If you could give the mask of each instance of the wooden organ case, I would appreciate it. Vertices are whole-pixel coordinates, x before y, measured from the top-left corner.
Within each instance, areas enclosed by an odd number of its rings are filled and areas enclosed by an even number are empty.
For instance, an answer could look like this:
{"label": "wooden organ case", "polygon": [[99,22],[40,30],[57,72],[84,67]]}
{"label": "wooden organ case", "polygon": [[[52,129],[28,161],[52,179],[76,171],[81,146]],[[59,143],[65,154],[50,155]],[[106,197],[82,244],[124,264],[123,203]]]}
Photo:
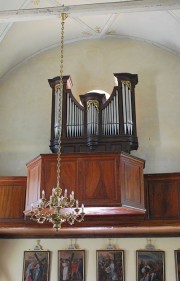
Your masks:
{"label": "wooden organ case", "polygon": [[[111,96],[107,99],[105,94],[101,94],[96,92],[89,92],[80,96],[81,105],[71,93],[72,83],[70,76],[63,76],[63,93],[61,147],[61,184],[62,188],[71,187],[77,196],[80,203],[83,202],[85,206],[93,209],[97,208],[96,214],[86,214],[86,220],[85,225],[88,226],[98,225],[102,220],[102,225],[107,226],[112,226],[118,224],[123,217],[126,222],[127,216],[130,218],[139,217],[143,218],[145,213],[144,198],[144,182],[143,178],[144,160],[131,156],[130,151],[138,148],[138,142],[136,132],[135,93],[134,89],[138,81],[137,74],[121,73],[114,74],[118,84],[113,89]],[[51,195],[53,185],[55,187],[57,177],[56,172],[57,158],[56,154],[58,146],[58,118],[59,76],[48,80],[52,90],[52,110],[51,135],[50,148],[53,153],[39,156],[27,164],[28,172],[26,199],[26,212],[29,212],[32,202],[36,207],[43,189],[48,197]]]}
{"label": "wooden organ case", "polygon": [[[71,91],[72,83],[70,76],[63,76],[63,98],[62,129],[61,148],[63,153],[86,153],[91,151],[98,152],[125,152],[130,153],[131,150],[136,150],[138,147],[138,142],[136,128],[135,99],[135,86],[138,82],[138,78],[136,74],[122,73],[115,73],[114,76],[117,82],[117,86],[114,87],[112,93],[108,99],[106,99],[106,95],[95,92],[89,92],[83,95],[80,95],[81,104],[75,99]],[[52,105],[51,128],[51,133],[50,148],[53,153],[57,153],[58,139],[58,106],[59,84],[59,77],[57,77],[48,80],[52,90]]]}

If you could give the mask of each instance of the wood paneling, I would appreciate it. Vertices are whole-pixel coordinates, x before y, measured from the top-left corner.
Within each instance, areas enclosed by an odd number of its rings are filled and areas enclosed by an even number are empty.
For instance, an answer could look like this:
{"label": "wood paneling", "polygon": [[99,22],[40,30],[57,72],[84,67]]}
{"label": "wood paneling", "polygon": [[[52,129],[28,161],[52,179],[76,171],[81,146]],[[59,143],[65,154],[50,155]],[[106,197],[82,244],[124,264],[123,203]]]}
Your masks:
{"label": "wood paneling", "polygon": [[126,206],[129,206],[137,208],[142,209],[145,207],[144,202],[145,198],[144,197],[144,180],[143,173],[144,165],[144,161],[134,157],[124,154],[122,158],[121,159],[121,175],[122,195],[122,204]]}
{"label": "wood paneling", "polygon": [[[27,172],[27,179],[26,198],[26,208],[30,209],[31,207],[31,203],[37,202],[35,203],[37,204],[40,197],[40,184],[42,183],[41,166],[42,163],[41,162],[40,163],[38,158],[37,158],[30,162],[31,166],[31,169],[28,169]],[[28,167],[28,164],[27,165]]]}
{"label": "wood paneling", "polygon": [[[102,206],[112,207],[125,205],[126,206],[140,209],[144,211],[144,199],[143,176],[144,161],[124,153],[101,153],[97,154],[67,154],[61,156],[61,187],[64,189],[70,187],[69,193],[73,190],[79,202],[91,207]],[[53,154],[49,154],[47,155],[41,155],[27,164],[28,174],[28,180],[26,202],[26,211],[30,210],[31,204],[32,202],[36,206],[41,196],[42,190],[45,190],[46,196],[48,199],[54,186],[56,185],[57,163],[57,155]],[[121,196],[123,192],[123,205]]]}
{"label": "wood paneling", "polygon": [[150,219],[159,219],[163,220],[172,219],[180,219],[180,173],[170,173],[168,174],[148,174],[144,176],[145,184],[146,197],[147,207],[147,217]]}
{"label": "wood paneling", "polygon": [[26,188],[27,178],[25,177],[0,177],[0,219],[23,219],[24,216],[23,213],[25,206],[25,200]]}
{"label": "wood paneling", "polygon": [[119,154],[112,155],[105,155],[107,154],[99,155],[97,154],[92,157],[87,157],[83,159],[79,159],[78,164],[78,169],[79,173],[78,174],[79,192],[78,196],[80,196],[81,200],[88,206],[121,206],[121,193],[120,189],[121,187],[120,183],[119,162],[120,161]]}
{"label": "wood paneling", "polygon": [[[86,215],[83,223],[77,223],[72,226],[64,225],[61,231],[57,232],[53,231],[51,224],[46,223],[42,225],[36,223],[28,220],[24,220],[23,215],[25,196],[26,177],[0,177],[0,238],[32,238],[83,237],[158,237],[171,237],[180,236],[180,223],[179,210],[180,188],[180,173],[170,173],[168,174],[156,174],[144,175],[146,205],[147,209],[147,214],[146,218],[140,210],[122,207],[104,207],[86,208]],[[81,170],[78,174],[80,178],[71,181],[71,174],[67,171],[65,172],[67,181],[63,185],[72,183],[73,187],[78,186],[78,182],[82,178],[87,167],[91,167],[90,172],[96,174],[95,179],[88,175],[90,183],[93,187],[87,192],[88,184],[83,190],[83,184],[80,188],[81,191],[77,194],[81,196],[85,192],[84,198],[89,197],[94,200],[96,190],[94,187],[94,182],[102,188],[104,194],[106,189],[108,189],[107,194],[111,200],[115,200],[117,194],[113,190],[109,195],[112,185],[116,184],[115,179],[109,180],[110,174],[113,178],[120,167],[118,158],[109,158],[107,168],[109,172],[106,176],[100,176],[103,170],[103,162],[107,159],[99,156],[99,162],[97,157],[95,162],[87,161],[83,168],[83,159],[78,160],[78,164]],[[43,188],[46,184],[51,187],[53,180],[55,185],[57,179],[53,177],[54,169],[56,170],[56,155],[52,162],[52,156],[46,158],[46,165],[41,160],[44,158],[40,156],[30,162],[32,170],[30,174],[32,178],[32,183],[39,187],[42,181]],[[131,196],[130,190],[131,186],[128,182],[128,178],[133,178],[133,182],[137,184],[135,173],[138,168],[130,163],[132,162],[124,154],[122,165],[126,171],[121,170],[120,176],[124,175],[123,182],[127,182],[127,190],[121,189],[121,196],[122,200],[129,200],[132,202],[134,197],[137,201],[140,197],[135,193]],[[73,172],[72,177],[77,173],[77,161],[73,161],[71,168]],[[69,165],[68,157],[65,165],[67,170]],[[41,172],[41,165],[46,167],[45,171]],[[38,199],[39,190],[33,198]],[[99,199],[103,195],[98,191]],[[117,187],[121,186],[117,180]],[[104,183],[108,178],[108,184]],[[116,172],[112,171],[115,167]]]}

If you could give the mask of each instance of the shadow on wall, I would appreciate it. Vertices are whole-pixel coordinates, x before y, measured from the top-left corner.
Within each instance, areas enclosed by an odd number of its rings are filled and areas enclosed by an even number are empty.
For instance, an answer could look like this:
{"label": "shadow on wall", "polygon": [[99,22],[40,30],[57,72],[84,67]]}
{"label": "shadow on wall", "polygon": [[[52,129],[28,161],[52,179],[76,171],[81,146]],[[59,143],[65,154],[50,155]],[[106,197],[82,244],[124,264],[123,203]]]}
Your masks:
{"label": "shadow on wall", "polygon": [[3,281],[7,281],[11,280],[11,278],[8,272],[8,268],[5,268],[4,265],[0,264],[0,280]]}
{"label": "shadow on wall", "polygon": [[157,89],[157,78],[159,73],[155,70],[150,69],[143,67],[138,75],[139,82],[136,87],[136,92],[135,96],[136,104],[136,116],[137,134],[139,143],[139,147],[137,151],[133,151],[132,154],[133,155],[143,159],[146,161],[145,166],[144,172],[148,173],[153,172],[154,161],[160,158],[160,152],[161,138],[160,134],[159,113],[159,107],[157,97],[158,94]]}
{"label": "shadow on wall", "polygon": [[12,240],[7,239],[9,240],[0,239],[0,253],[1,251],[0,260],[0,281],[5,281],[22,280],[22,269],[23,265],[19,262],[20,258],[22,261],[22,253],[20,249],[18,252],[17,254],[17,247],[19,250],[19,246],[22,242],[20,240],[16,243]]}

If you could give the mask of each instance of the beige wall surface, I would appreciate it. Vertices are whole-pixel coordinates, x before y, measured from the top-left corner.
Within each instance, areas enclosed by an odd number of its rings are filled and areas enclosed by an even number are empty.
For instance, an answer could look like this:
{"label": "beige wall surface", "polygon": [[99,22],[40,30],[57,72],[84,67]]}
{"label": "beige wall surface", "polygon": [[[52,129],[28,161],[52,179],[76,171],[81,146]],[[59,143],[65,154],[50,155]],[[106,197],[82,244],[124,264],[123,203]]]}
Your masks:
{"label": "beige wall surface", "polygon": [[[131,154],[146,160],[144,173],[173,172],[180,172],[180,148],[179,111],[180,106],[179,85],[180,62],[179,58],[168,52],[157,47],[141,42],[129,40],[111,39],[104,39],[100,40],[84,41],[70,44],[65,46],[65,57],[64,74],[71,76],[74,85],[72,91],[76,97],[90,90],[99,89],[111,93],[115,84],[113,74],[117,72],[126,72],[138,74],[139,82],[136,88],[136,101],[137,131],[139,142],[139,149]],[[0,176],[11,176],[26,175],[26,163],[40,154],[47,153],[51,153],[49,147],[51,115],[51,89],[48,83],[48,79],[59,75],[59,49],[53,49],[38,55],[26,61],[7,74],[0,83]]]}
{"label": "beige wall surface", "polygon": [[[109,242],[114,245],[117,250],[119,249],[124,250],[125,273],[126,281],[136,281],[136,250],[140,250],[144,249],[148,242],[146,238],[114,238],[109,241],[108,239],[79,239],[75,240],[63,239],[43,239],[39,242],[43,247],[51,252],[50,259],[50,281],[54,281],[58,280],[58,250],[66,250],[71,243],[76,244],[78,248],[85,250],[85,281],[96,281],[96,250],[106,249]],[[0,281],[18,281],[22,280],[23,264],[23,259],[24,251],[33,250],[37,240],[27,239],[0,239],[0,246],[1,251],[0,260]],[[179,249],[180,238],[153,238],[151,243],[155,246],[155,249],[165,251],[165,280],[170,281],[176,281],[175,272],[175,267],[174,250]]]}

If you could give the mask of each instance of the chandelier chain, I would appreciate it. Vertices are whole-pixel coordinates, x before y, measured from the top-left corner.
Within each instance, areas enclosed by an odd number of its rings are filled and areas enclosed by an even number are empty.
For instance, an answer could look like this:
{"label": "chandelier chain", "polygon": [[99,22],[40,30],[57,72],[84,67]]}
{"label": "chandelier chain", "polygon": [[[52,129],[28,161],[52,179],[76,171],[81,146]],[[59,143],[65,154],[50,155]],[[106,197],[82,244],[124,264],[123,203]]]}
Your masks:
{"label": "chandelier chain", "polygon": [[60,172],[61,166],[60,168],[61,158],[61,141],[62,123],[62,105],[63,87],[63,76],[64,58],[64,26],[66,17],[65,14],[61,14],[61,32],[60,36],[61,40],[60,47],[60,79],[59,92],[58,109],[59,109],[58,114],[58,148],[57,155],[58,153],[57,160],[57,187],[60,187]]}
{"label": "chandelier chain", "polygon": [[31,219],[41,224],[47,221],[53,224],[53,228],[57,231],[61,228],[62,223],[66,222],[72,225],[76,221],[81,223],[84,219],[85,212],[84,211],[84,207],[83,203],[79,209],[79,202],[74,197],[74,191],[72,191],[68,199],[67,189],[65,189],[63,196],[62,192],[62,188],[60,186],[60,179],[61,171],[60,173],[61,163],[61,145],[62,123],[62,113],[63,87],[63,77],[64,55],[64,27],[65,19],[67,18],[67,14],[61,13],[61,30],[60,53],[60,76],[59,89],[57,94],[58,102],[58,139],[57,162],[57,187],[52,189],[52,194],[47,202],[45,195],[45,190],[42,191],[42,198],[40,198],[39,203],[36,209],[34,211],[33,202],[31,205]]}

